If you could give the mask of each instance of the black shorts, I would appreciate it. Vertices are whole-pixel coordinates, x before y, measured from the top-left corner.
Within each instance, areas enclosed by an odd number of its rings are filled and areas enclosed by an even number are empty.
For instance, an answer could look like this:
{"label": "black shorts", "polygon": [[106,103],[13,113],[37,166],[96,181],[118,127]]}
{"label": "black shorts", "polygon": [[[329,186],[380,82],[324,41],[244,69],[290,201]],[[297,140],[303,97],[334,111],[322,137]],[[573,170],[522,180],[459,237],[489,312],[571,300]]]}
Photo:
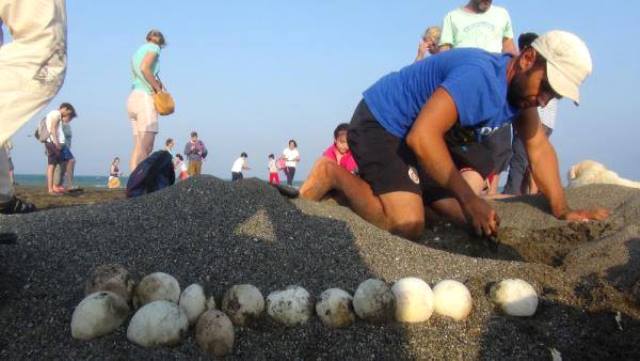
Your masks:
{"label": "black shorts", "polygon": [[[441,199],[453,197],[453,193],[439,185],[421,169],[413,152],[408,146],[405,141],[393,135],[383,128],[370,111],[363,99],[358,105],[351,120],[348,136],[348,143],[358,165],[360,176],[369,184],[376,195],[399,191],[415,193],[421,196],[427,205]],[[478,171],[483,177],[487,177],[494,168],[494,163],[487,146],[480,143],[473,143],[465,145],[456,146],[448,144],[448,147],[455,165],[459,169],[468,167]]]}
{"label": "black shorts", "polygon": [[56,165],[62,163],[62,157],[61,150],[57,148],[56,148],[55,144],[50,142],[46,142],[45,145],[45,152],[47,156],[47,164],[50,165]]}

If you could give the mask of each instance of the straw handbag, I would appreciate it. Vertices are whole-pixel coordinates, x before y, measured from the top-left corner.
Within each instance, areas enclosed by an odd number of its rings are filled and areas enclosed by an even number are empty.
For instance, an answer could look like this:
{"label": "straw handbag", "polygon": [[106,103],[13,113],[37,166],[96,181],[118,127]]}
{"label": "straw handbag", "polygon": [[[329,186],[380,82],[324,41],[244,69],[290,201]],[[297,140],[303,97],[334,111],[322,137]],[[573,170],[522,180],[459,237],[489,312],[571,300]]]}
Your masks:
{"label": "straw handbag", "polygon": [[173,98],[170,93],[166,92],[167,91],[163,90],[154,94],[153,97],[155,107],[159,114],[164,116],[172,114],[175,110],[175,103]]}
{"label": "straw handbag", "polygon": [[160,115],[164,116],[172,114],[175,110],[175,102],[173,98],[170,93],[166,91],[160,79],[158,74],[156,74],[156,78],[162,87],[161,91],[154,94],[153,97],[155,108]]}

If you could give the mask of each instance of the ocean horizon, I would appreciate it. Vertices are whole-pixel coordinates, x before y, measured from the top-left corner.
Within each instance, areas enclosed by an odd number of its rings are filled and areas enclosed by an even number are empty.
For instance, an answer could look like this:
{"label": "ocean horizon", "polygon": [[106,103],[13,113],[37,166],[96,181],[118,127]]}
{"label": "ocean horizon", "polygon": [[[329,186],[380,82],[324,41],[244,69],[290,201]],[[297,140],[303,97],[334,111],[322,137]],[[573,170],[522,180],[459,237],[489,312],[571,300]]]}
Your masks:
{"label": "ocean horizon", "polygon": [[[91,187],[92,188],[107,188],[108,176],[75,175],[74,178],[74,186],[85,188]],[[41,174],[15,174],[15,180],[16,184],[22,186],[39,186],[46,187],[46,176]],[[121,184],[120,188],[124,189],[128,180],[128,177],[120,177]],[[302,183],[302,181],[294,181],[294,186],[299,187]],[[221,178],[224,180],[231,181],[231,178]],[[260,179],[265,181],[264,179]]]}

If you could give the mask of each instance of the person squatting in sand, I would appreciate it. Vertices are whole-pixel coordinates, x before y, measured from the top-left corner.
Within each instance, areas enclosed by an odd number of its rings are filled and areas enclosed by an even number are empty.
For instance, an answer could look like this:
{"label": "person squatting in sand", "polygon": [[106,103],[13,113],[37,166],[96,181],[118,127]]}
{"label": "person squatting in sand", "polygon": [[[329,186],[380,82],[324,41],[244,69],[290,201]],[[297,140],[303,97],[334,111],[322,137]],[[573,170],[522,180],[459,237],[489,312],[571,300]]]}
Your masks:
{"label": "person squatting in sand", "polygon": [[579,99],[579,87],[592,70],[591,56],[587,47],[576,35],[562,31],[552,31],[538,38],[519,55],[489,53],[479,49],[456,49],[433,56],[385,76],[364,92],[363,97],[355,111],[350,125],[348,141],[359,167],[360,177],[353,175],[327,159],[319,159],[299,192],[304,199],[319,200],[332,189],[343,193],[350,207],[364,219],[381,228],[410,239],[416,239],[423,233],[425,221],[425,204],[458,224],[469,223],[478,235],[496,236],[500,219],[495,210],[472,190],[459,173],[449,151],[450,142],[476,143],[512,121],[526,148],[534,179],[548,200],[552,214],[559,219],[571,221],[601,220],[609,216],[607,209],[573,210],[568,206],[560,179],[556,154],[542,129],[536,108],[555,98],[566,97],[577,103]]}
{"label": "person squatting in sand", "polygon": [[153,94],[163,91],[163,86],[157,77],[160,70],[160,53],[166,44],[164,36],[159,30],[152,30],[147,33],[146,43],[138,48],[131,59],[132,83],[132,89],[127,102],[127,111],[131,122],[134,142],[129,167],[132,173],[139,163],[150,155],[153,149],[155,138],[159,131],[158,120],[159,115],[154,105]]}
{"label": "person squatting in sand", "polygon": [[[4,143],[35,115],[45,107],[58,92],[64,81],[67,63],[67,28],[65,0],[38,1],[0,0],[0,23],[4,23],[11,33],[12,39],[10,43],[4,44],[0,33],[0,94],[0,144]],[[14,187],[9,175],[10,166],[5,148],[0,147],[0,213],[21,213],[35,210],[35,206],[16,198]]]}

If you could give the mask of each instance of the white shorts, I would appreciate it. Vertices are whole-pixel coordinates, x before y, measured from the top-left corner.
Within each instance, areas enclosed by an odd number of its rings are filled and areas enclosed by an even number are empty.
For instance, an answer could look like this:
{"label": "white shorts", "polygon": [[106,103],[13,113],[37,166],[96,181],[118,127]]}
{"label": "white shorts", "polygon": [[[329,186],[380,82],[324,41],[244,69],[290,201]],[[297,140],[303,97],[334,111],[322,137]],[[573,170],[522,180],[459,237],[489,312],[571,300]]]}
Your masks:
{"label": "white shorts", "polygon": [[158,133],[159,129],[158,122],[158,114],[154,104],[153,97],[149,94],[140,90],[133,90],[128,98],[127,105],[127,110],[132,126],[133,135],[141,134],[147,132],[154,133]]}

